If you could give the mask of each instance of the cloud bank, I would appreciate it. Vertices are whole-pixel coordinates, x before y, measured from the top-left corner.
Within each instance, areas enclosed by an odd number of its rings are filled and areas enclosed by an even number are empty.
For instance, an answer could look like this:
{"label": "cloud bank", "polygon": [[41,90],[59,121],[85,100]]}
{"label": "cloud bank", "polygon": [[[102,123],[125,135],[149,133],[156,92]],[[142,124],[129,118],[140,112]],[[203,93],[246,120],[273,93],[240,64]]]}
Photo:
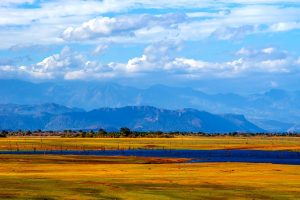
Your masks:
{"label": "cloud bank", "polygon": [[[210,0],[176,0],[170,1],[162,0],[158,1],[148,0],[63,0],[44,1],[30,0],[2,0],[0,4],[0,77],[36,80],[136,80],[136,82],[152,82],[154,78],[160,82],[167,80],[171,83],[181,81],[186,81],[232,79],[250,79],[254,77],[271,78],[268,82],[273,88],[280,84],[274,80],[285,75],[285,81],[290,82],[290,76],[296,83],[300,65],[299,48],[296,43],[300,30],[300,2],[296,0],[223,0],[216,1]],[[37,51],[31,52],[32,47],[46,48],[55,50],[45,50],[45,55]],[[278,38],[283,39],[282,43]]]}
{"label": "cloud bank", "polygon": [[[256,0],[246,1],[240,0],[220,1],[206,0],[202,1],[190,0],[159,1],[137,0],[126,0],[122,1],[112,0],[105,0],[101,1],[93,0],[88,1],[78,0],[56,0],[52,1],[16,0],[5,0],[0,2],[0,33],[1,41],[0,48],[4,48],[25,43],[38,44],[55,44],[66,43],[70,41],[76,41],[81,42],[108,39],[117,42],[142,42],[147,43],[167,39],[193,40],[202,40],[212,36],[222,40],[235,39],[240,39],[248,35],[255,34],[264,34],[268,33],[290,31],[299,29],[300,14],[299,1],[293,0],[281,1],[277,0]],[[140,14],[134,12],[139,9]]]}
{"label": "cloud bank", "polygon": [[262,75],[267,74],[290,74],[299,73],[300,65],[300,57],[295,56],[286,51],[280,51],[272,47],[257,50],[253,49],[241,48],[236,54],[236,59],[224,62],[211,62],[207,61],[175,56],[175,52],[181,51],[181,43],[172,41],[166,42],[155,43],[145,48],[143,55],[129,59],[127,63],[119,63],[113,62],[106,64],[102,64],[96,61],[88,60],[85,56],[66,47],[58,54],[52,55],[33,65],[29,66],[14,66],[6,65],[0,66],[0,73],[2,77],[25,77],[33,79],[81,80],[121,78],[133,77],[142,79],[146,77],[150,78],[154,74],[158,73],[164,76],[173,77],[174,80],[179,79],[207,79],[208,77],[211,79],[240,77],[247,76],[254,74]]}

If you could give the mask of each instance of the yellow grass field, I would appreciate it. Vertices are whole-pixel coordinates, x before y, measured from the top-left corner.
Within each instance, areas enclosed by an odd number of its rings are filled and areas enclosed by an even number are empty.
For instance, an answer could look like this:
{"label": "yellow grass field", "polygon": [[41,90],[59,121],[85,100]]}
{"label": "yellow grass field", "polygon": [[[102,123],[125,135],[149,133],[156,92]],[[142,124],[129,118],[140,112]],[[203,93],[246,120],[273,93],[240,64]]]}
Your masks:
{"label": "yellow grass field", "polygon": [[[60,199],[143,199],[147,200],[174,199],[218,199],[222,200],[231,199],[261,199],[265,200],[272,199],[300,199],[300,166],[263,164],[231,163],[197,163],[192,164],[182,163],[171,163],[182,161],[171,159],[164,160],[162,159],[126,157],[109,157],[51,156],[4,155],[0,155],[0,199],[39,199],[41,200]],[[154,163],[165,163],[163,164],[152,164]]]}
{"label": "yellow grass field", "polygon": [[40,138],[38,137],[13,137],[0,139],[0,151],[19,150],[85,150],[112,149],[135,149],[139,148],[154,149],[196,149],[200,150],[225,149],[240,149],[263,150],[281,150],[300,151],[300,137],[268,137],[264,136],[250,137],[233,137],[227,136],[221,137],[188,137],[166,138],[71,138],[49,137]]}
{"label": "yellow grass field", "polygon": [[[145,200],[194,199],[218,199],[222,200],[241,199],[261,199],[265,200],[272,199],[300,199],[300,165],[285,165],[238,163],[186,163],[187,159],[157,158],[122,157],[78,156],[46,155],[0,155],[0,199],[32,199],[36,200],[73,199],[141,199]],[[300,151],[300,137],[266,137],[262,136],[252,137],[188,137],[166,138],[87,138],[33,137],[13,137],[0,139],[0,151],[33,150],[85,150],[112,149],[136,149],[140,148],[153,149],[234,149],[281,150]]]}

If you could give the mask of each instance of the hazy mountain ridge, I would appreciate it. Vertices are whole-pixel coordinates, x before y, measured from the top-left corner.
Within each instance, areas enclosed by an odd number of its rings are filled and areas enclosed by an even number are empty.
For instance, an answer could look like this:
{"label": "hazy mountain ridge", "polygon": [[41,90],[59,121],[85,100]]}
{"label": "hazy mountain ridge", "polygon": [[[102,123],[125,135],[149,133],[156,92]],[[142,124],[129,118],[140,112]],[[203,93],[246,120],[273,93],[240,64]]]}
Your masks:
{"label": "hazy mountain ridge", "polygon": [[83,109],[75,108],[70,108],[60,105],[52,103],[46,103],[48,104],[38,105],[26,105],[6,104],[0,104],[0,114],[3,115],[9,115],[13,114],[20,115],[37,115],[45,113],[50,114],[63,114],[63,113],[79,111],[84,111]]}
{"label": "hazy mountain ridge", "polygon": [[[263,128],[274,131],[286,131],[291,129],[291,127],[298,127],[297,124],[300,119],[300,91],[291,92],[275,89],[264,93],[260,93],[242,96],[234,93],[224,94],[209,94],[190,88],[180,88],[157,85],[144,89],[139,89],[131,87],[123,86],[113,83],[71,82],[53,83],[42,83],[38,84],[17,80],[0,80],[1,87],[0,90],[1,96],[0,103],[5,104],[36,104],[53,103],[63,105],[70,107],[78,107],[90,110],[101,107],[147,106],[152,106],[170,109],[178,109],[188,107],[215,113],[226,113],[243,114],[252,121],[260,124]],[[286,125],[292,125],[288,128]],[[273,123],[278,120],[277,124]]]}
{"label": "hazy mountain ridge", "polygon": [[107,130],[117,130],[122,127],[128,127],[133,130],[142,131],[172,131],[195,132],[232,132],[236,131],[245,132],[262,132],[263,130],[245,119],[244,116],[236,115],[216,115],[206,112],[193,109],[172,110],[160,109],[154,107],[146,106],[135,107],[133,106],[118,108],[105,108],[94,110],[88,112],[77,109],[73,109],[62,106],[55,105],[57,109],[56,113],[48,112],[50,103],[36,106],[39,112],[35,113],[32,111],[35,106],[31,106],[7,105],[11,110],[13,107],[17,108],[21,107],[26,108],[31,108],[31,113],[25,111],[16,109],[10,114],[4,109],[5,105],[1,105],[0,116],[0,129],[11,130],[16,130],[20,129],[27,130],[36,130],[40,129],[45,130],[60,130],[71,129],[75,130],[84,129],[98,129],[103,128]]}

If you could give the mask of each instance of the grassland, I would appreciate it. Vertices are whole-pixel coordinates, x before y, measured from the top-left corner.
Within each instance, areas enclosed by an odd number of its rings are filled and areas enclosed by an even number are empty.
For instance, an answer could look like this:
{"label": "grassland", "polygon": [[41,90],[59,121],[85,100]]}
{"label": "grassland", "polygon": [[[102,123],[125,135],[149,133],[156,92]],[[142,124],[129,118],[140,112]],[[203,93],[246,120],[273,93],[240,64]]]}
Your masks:
{"label": "grassland", "polygon": [[[300,199],[300,166],[294,165],[255,164],[245,163],[186,163],[187,159],[124,157],[74,156],[50,155],[0,155],[0,199],[33,199],[37,200],[68,199],[152,199],[158,200],[179,199],[229,199],[281,199]],[[87,138],[33,137],[12,137],[0,139],[0,151],[31,150],[85,150],[112,149],[205,149],[209,150],[216,149],[246,149],[269,150],[283,150],[300,151],[300,137],[266,137],[262,136],[252,137],[220,137],[188,137],[166,138]]]}
{"label": "grassland", "polygon": [[31,150],[88,150],[111,149],[136,149],[140,148],[147,149],[204,149],[208,150],[217,149],[240,149],[263,150],[281,150],[300,151],[300,137],[268,137],[264,136],[250,137],[240,137],[221,136],[217,137],[187,137],[165,138],[71,138],[49,137],[40,138],[38,137],[12,137],[0,139],[0,151]]}
{"label": "grassland", "polygon": [[183,161],[182,160],[124,157],[105,157],[55,156],[0,155],[0,199],[133,199],[158,199],[223,199],[300,199],[300,166],[262,164],[230,163],[206,163],[200,164],[174,163]]}

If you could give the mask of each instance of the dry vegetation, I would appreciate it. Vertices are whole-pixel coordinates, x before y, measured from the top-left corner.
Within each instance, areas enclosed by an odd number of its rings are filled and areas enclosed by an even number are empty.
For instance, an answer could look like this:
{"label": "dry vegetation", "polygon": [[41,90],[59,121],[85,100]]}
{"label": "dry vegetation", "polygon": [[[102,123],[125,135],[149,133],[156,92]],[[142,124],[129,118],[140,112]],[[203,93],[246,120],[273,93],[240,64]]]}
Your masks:
{"label": "dry vegetation", "polygon": [[[0,199],[152,199],[233,199],[300,199],[300,166],[261,164],[231,163],[176,164],[167,162],[180,162],[181,160],[170,160],[146,158],[122,157],[105,157],[53,156],[0,155]],[[166,164],[144,164],[147,163],[162,163]]]}
{"label": "dry vegetation", "polygon": [[[300,166],[294,165],[255,164],[245,163],[186,163],[187,159],[157,158],[122,157],[76,156],[44,155],[0,155],[0,199],[34,199],[38,200],[67,199],[155,199],[159,200],[170,199],[226,199],[279,199],[300,199]],[[0,151],[31,150],[85,150],[112,149],[214,149],[250,149],[273,150],[285,150],[300,151],[300,137],[268,137],[264,136],[248,137],[232,137],[228,136],[208,137],[194,137],[186,136],[173,138],[72,138],[50,137],[9,137],[0,139]]]}
{"label": "dry vegetation", "polygon": [[263,150],[283,150],[300,151],[300,137],[283,137],[277,136],[269,137],[265,136],[245,137],[220,136],[214,137],[209,137],[199,136],[195,137],[185,136],[173,138],[72,138],[50,137],[16,137],[0,138],[0,151],[33,150],[92,150],[115,149],[136,149],[140,148],[145,149],[205,149],[209,150],[216,149],[240,149]]}

